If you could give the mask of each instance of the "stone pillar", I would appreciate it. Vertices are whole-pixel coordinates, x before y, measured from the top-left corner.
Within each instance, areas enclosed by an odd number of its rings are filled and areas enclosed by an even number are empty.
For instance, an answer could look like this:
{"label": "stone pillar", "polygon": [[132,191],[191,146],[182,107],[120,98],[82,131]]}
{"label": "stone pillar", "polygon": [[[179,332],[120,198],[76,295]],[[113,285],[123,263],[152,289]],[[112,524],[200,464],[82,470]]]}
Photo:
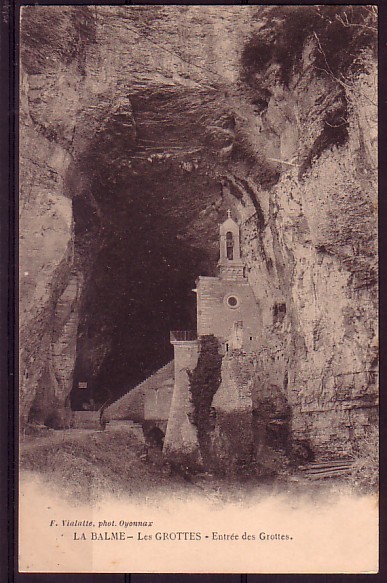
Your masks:
{"label": "stone pillar", "polygon": [[190,401],[189,388],[189,381],[187,370],[193,370],[197,364],[198,356],[198,341],[185,341],[171,340],[174,347],[174,362],[175,374],[174,389],[164,443],[163,453],[167,457],[173,458],[175,460],[199,462],[200,456],[196,428],[190,421],[189,417],[192,412],[192,405]]}

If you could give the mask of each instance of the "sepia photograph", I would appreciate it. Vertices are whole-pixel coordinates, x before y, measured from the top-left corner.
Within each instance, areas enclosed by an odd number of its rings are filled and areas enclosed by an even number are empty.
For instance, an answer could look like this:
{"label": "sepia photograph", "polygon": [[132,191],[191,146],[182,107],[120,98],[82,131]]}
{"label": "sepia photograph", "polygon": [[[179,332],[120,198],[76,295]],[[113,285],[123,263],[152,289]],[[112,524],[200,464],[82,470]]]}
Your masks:
{"label": "sepia photograph", "polygon": [[378,61],[377,56],[378,14],[376,5],[70,5],[22,6],[20,13],[19,137],[19,570],[26,573],[378,573],[379,398],[378,349]]}

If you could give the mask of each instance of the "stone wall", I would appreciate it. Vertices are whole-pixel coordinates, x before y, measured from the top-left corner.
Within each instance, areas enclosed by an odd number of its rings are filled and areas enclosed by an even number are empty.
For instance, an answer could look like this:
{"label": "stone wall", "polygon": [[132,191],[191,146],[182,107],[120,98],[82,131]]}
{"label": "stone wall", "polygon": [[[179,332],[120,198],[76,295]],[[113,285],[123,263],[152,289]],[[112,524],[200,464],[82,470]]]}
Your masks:
{"label": "stone wall", "polygon": [[191,371],[195,368],[198,358],[198,341],[174,341],[174,350],[175,381],[168,423],[165,438],[163,451],[165,456],[175,459],[189,460],[192,462],[198,462],[200,457],[198,441],[196,429],[189,419],[192,413],[192,405],[190,401],[189,382],[187,371]]}
{"label": "stone wall", "polygon": [[91,429],[100,430],[104,428],[100,418],[100,411],[74,411],[72,417],[72,427],[76,429]]}
{"label": "stone wall", "polygon": [[[260,308],[247,281],[231,281],[219,278],[199,277],[197,284],[197,323],[199,335],[213,334],[223,342],[232,340],[234,324],[239,321],[243,322],[243,333],[242,344],[248,350],[254,350],[258,344],[261,334]],[[232,295],[236,297],[239,303],[234,307],[230,308],[227,304],[227,298]]]}
{"label": "stone wall", "polygon": [[174,382],[172,378],[167,386],[163,386],[147,391],[144,404],[144,420],[168,420],[169,416],[174,386]]}

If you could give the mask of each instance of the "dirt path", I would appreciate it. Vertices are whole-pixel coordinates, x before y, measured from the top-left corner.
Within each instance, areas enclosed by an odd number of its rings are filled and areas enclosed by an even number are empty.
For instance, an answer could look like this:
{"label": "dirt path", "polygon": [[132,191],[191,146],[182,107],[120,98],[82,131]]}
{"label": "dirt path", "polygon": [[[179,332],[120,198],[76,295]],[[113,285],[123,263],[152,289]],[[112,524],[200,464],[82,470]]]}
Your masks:
{"label": "dirt path", "polygon": [[28,451],[32,451],[48,445],[64,443],[70,440],[81,440],[86,439],[91,435],[101,433],[100,431],[85,429],[71,429],[67,430],[57,430],[47,431],[47,433],[43,435],[31,436],[25,436],[20,439],[19,446],[20,452],[21,454]]}

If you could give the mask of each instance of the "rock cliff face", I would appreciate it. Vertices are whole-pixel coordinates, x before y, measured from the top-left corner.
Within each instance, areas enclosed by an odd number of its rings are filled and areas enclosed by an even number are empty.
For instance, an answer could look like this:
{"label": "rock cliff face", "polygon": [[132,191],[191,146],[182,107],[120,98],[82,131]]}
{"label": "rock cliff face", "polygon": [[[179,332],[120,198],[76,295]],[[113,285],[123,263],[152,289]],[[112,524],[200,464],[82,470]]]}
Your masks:
{"label": "rock cliff face", "polygon": [[29,419],[64,425],[74,382],[88,380],[89,390],[72,392],[71,398],[74,408],[90,397],[100,403],[135,384],[171,358],[168,330],[194,326],[193,282],[198,275],[214,274],[217,260],[217,227],[229,206],[241,225],[243,253],[263,324],[256,351],[260,369],[255,389],[282,391],[291,407],[293,435],[311,442],[316,449],[342,448],[374,422],[377,391],[376,192],[376,67],[374,51],[375,14],[367,8],[296,8],[160,6],[102,7],[24,7],[22,15],[20,229],[21,414],[23,424]]}

